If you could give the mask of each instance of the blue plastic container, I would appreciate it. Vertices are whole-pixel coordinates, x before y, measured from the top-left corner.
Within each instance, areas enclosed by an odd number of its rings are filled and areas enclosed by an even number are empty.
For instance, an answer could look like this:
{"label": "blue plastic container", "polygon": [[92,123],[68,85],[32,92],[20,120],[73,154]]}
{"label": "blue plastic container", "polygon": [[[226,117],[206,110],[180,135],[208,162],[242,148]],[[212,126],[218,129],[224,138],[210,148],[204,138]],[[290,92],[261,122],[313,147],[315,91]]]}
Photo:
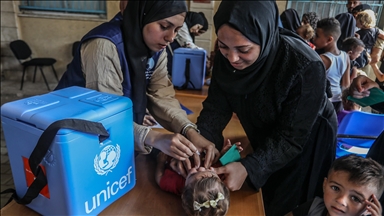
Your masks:
{"label": "blue plastic container", "polygon": [[70,118],[81,119],[102,123],[111,136],[100,144],[98,136],[68,129],[60,129],[50,147],[41,164],[47,176],[48,186],[27,206],[39,213],[45,215],[96,215],[133,188],[136,182],[134,158],[134,153],[132,101],[128,98],[79,87],[71,87],[64,89],[4,104],[1,108],[2,123],[17,195],[23,197],[33,179],[29,170],[28,159],[43,131],[52,123],[58,120]]}
{"label": "blue plastic container", "polygon": [[336,152],[336,158],[346,155],[351,154],[356,154],[360,156],[365,157],[376,138],[381,134],[384,129],[384,114],[375,114],[366,112],[354,111],[347,114],[340,123],[338,130],[338,134]]}
{"label": "blue plastic container", "polygon": [[[189,76],[189,81],[186,88],[189,89],[202,89],[204,84],[206,68],[206,51],[202,49],[179,48],[174,51],[173,59],[172,72],[172,82],[175,87],[181,88],[185,84],[187,80],[187,76]],[[187,66],[189,69],[189,75],[186,74],[186,70]]]}

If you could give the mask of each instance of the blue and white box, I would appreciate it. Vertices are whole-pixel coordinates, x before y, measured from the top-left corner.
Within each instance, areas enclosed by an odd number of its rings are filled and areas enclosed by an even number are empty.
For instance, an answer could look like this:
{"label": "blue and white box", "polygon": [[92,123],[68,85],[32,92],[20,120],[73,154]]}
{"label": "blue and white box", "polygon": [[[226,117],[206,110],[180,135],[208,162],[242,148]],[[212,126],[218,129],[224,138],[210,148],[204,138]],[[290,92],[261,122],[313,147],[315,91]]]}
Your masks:
{"label": "blue and white box", "polygon": [[[205,78],[206,68],[206,62],[207,58],[206,55],[206,51],[203,49],[179,48],[175,49],[173,57],[172,74],[172,82],[175,87],[180,88],[186,83],[186,89],[194,89],[198,90],[203,88]],[[187,73],[187,67],[189,71]]]}
{"label": "blue and white box", "polygon": [[46,173],[48,184],[32,202],[26,206],[43,215],[96,215],[133,188],[136,183],[134,156],[134,148],[132,102],[129,98],[78,87],[70,87],[64,89],[7,103],[1,107],[1,117],[3,129],[17,195],[23,197],[34,177],[29,168],[28,160],[41,135],[50,124],[60,119],[81,119],[101,123],[108,132],[110,136],[100,143],[98,135],[90,134],[68,129],[60,129],[52,142],[48,151],[40,165]]}

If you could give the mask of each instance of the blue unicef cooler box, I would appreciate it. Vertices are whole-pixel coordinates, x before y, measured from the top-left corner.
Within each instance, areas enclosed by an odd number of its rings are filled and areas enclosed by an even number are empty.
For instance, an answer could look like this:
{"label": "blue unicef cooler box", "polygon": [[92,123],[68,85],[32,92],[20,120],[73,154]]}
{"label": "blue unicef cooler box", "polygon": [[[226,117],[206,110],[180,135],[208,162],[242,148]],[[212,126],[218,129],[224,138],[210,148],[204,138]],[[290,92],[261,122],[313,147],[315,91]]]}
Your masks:
{"label": "blue unicef cooler box", "polygon": [[109,134],[108,138],[100,143],[98,135],[81,132],[69,129],[60,129],[54,138],[47,153],[40,164],[45,173],[48,184],[32,202],[26,206],[43,215],[93,215],[98,214],[104,209],[129,191],[135,186],[136,181],[134,159],[134,147],[132,101],[128,98],[79,87],[70,87],[64,89],[4,104],[1,109],[2,124],[9,156],[14,181],[18,197],[23,197],[34,178],[29,168],[28,159],[41,135],[50,124],[61,119],[81,119],[101,123]]}
{"label": "blue unicef cooler box", "polygon": [[175,87],[179,89],[202,89],[204,84],[206,68],[206,51],[202,49],[179,48],[174,50],[173,60],[172,65],[172,82]]}

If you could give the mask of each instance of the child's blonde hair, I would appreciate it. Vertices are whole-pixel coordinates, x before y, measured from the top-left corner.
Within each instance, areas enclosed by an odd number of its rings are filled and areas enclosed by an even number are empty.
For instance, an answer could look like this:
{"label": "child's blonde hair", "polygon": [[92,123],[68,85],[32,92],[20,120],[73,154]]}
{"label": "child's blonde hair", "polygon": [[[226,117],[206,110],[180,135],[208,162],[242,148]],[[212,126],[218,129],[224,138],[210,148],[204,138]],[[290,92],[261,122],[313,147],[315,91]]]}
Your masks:
{"label": "child's blonde hair", "polygon": [[212,215],[219,216],[226,215],[229,207],[229,199],[230,193],[228,188],[224,184],[218,177],[211,177],[207,178],[203,178],[199,180],[194,184],[188,185],[184,188],[182,195],[182,206],[187,215],[194,216],[201,216],[205,215],[214,216]]}
{"label": "child's blonde hair", "polygon": [[366,28],[372,28],[376,26],[376,16],[374,11],[368,9],[363,11],[362,11],[357,14],[356,18],[356,22],[360,22],[363,27]]}
{"label": "child's blonde hair", "polygon": [[[304,40],[309,41],[312,37],[313,39],[314,34],[315,34],[314,30],[311,26],[310,24],[303,24],[305,25],[301,25],[296,31],[301,37],[303,37]],[[300,35],[300,32],[301,30],[303,35]]]}

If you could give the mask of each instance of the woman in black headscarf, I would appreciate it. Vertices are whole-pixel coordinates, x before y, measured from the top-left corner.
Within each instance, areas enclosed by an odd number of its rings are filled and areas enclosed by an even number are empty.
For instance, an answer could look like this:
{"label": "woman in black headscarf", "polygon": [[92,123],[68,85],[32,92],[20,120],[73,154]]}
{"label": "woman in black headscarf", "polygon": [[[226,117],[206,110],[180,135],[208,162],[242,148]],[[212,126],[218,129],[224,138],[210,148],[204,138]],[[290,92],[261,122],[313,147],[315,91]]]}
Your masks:
{"label": "woman in black headscarf", "polygon": [[[210,87],[197,123],[202,135],[215,144],[220,149],[224,140],[222,132],[235,112],[239,119],[254,151],[241,160],[215,169],[218,174],[224,174],[224,182],[232,190],[239,190],[246,180],[256,189],[262,188],[264,202],[267,215],[285,215],[297,205],[316,195],[322,196],[322,182],[335,156],[337,121],[333,108],[325,93],[326,79],[324,66],[320,58],[299,36],[282,28],[278,29],[278,10],[275,1],[222,1],[214,18],[214,22],[220,51],[216,55]],[[205,142],[196,140],[192,142]]]}
{"label": "woman in black headscarf", "polygon": [[283,11],[283,12],[280,16],[282,24],[284,28],[290,30],[294,32],[296,32],[296,30],[301,24],[300,18],[296,10],[292,8],[290,8]]}
{"label": "woman in black headscarf", "polygon": [[208,28],[208,22],[203,12],[196,12],[188,11],[185,18],[185,22],[189,30],[189,33],[194,43],[195,41],[195,36],[199,36],[200,34],[205,32]]}
{"label": "woman in black headscarf", "polygon": [[[179,133],[184,132],[190,137],[197,136],[202,138],[181,107],[179,102],[175,98],[174,88],[167,75],[167,56],[165,48],[172,41],[183,24],[187,9],[186,2],[173,0],[165,1],[122,1],[120,3],[121,11],[113,19],[94,28],[83,37],[73,60],[65,73],[56,89],[59,89],[74,85],[128,97],[133,101],[134,136],[135,151],[146,154],[150,153],[153,147],[158,149],[171,156],[180,160],[184,160],[195,154],[197,150],[202,151],[207,151],[210,159],[205,163],[211,163],[217,151],[212,143],[208,146],[194,145],[184,136]],[[167,134],[151,130],[151,128],[143,125],[143,118],[146,113],[146,108],[161,125],[175,134]],[[196,156],[197,164],[201,163]]]}
{"label": "woman in black headscarf", "polygon": [[208,22],[205,16],[202,12],[196,12],[188,11],[185,18],[185,21],[182,27],[179,31],[175,38],[175,42],[171,43],[171,48],[172,46],[173,50],[180,47],[185,47],[194,48],[198,47],[194,44],[195,42],[195,36],[199,36],[207,31],[208,27]]}
{"label": "woman in black headscarf", "polygon": [[[167,61],[165,47],[172,42],[183,23],[186,10],[186,2],[173,0],[169,1],[128,1],[128,4],[123,14],[123,23],[122,27],[123,31],[125,52],[129,70],[131,89],[125,89],[122,91],[131,91],[133,105],[134,117],[135,122],[140,124],[146,112],[146,108],[161,125],[168,130],[177,133],[169,135],[154,131],[148,131],[146,127],[135,125],[135,135],[139,134],[144,138],[144,142],[152,144],[153,147],[157,147],[165,153],[172,156],[175,155],[179,157],[182,155],[187,156],[191,156],[190,151],[194,149],[186,138],[196,137],[202,138],[195,125],[190,122],[187,117],[185,111],[182,110],[178,101],[174,98],[175,92],[172,84],[168,78],[166,69]],[[206,151],[208,154],[208,160],[204,163],[208,164],[211,163],[214,157],[218,152],[212,143],[202,145],[196,144],[197,149],[192,155],[196,156],[195,152],[197,151]],[[198,166],[200,164],[197,156],[196,158]],[[156,68],[150,72],[149,68]]]}
{"label": "woman in black headscarf", "polygon": [[371,10],[373,9],[369,6],[371,5],[365,4],[361,4],[359,5],[354,8],[353,7],[352,14],[355,18],[357,14],[358,13],[365,10]]}
{"label": "woman in black headscarf", "polygon": [[178,32],[176,36],[174,41],[167,47],[168,61],[168,69],[169,75],[172,75],[173,53],[175,49],[182,47],[190,48],[195,49],[203,49],[195,44],[195,36],[199,36],[207,31],[208,27],[208,22],[205,16],[202,12],[196,12],[188,11],[185,18],[185,21],[182,27]]}

